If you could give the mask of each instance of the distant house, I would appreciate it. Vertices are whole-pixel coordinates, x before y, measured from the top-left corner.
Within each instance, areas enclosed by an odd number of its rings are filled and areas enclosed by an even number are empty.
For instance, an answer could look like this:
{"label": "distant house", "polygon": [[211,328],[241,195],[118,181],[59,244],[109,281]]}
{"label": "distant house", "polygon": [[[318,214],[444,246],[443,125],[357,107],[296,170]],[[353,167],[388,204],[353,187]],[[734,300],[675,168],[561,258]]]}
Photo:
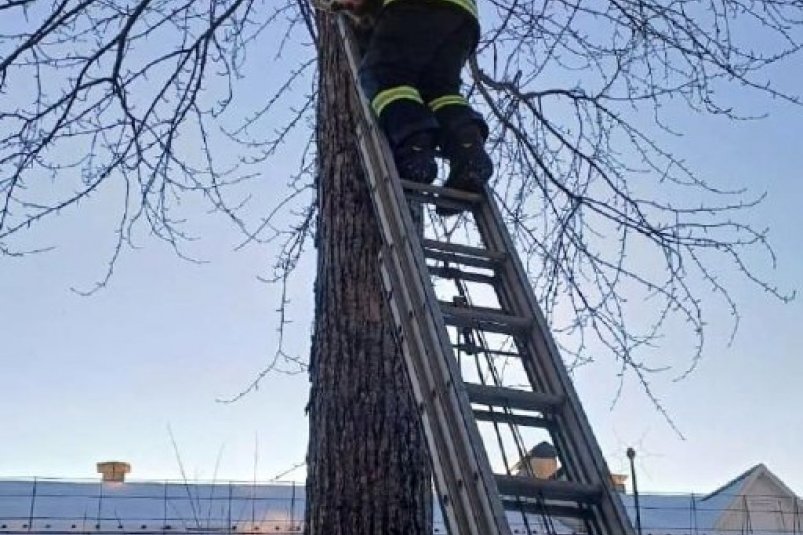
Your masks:
{"label": "distant house", "polygon": [[[265,484],[241,482],[125,481],[130,466],[121,463],[106,463],[101,481],[70,481],[42,478],[23,480],[0,480],[0,535],[107,535],[236,534],[259,535],[265,534],[292,535],[302,532],[305,507],[304,487],[297,484]],[[708,495],[643,493],[640,498],[640,516],[643,535],[768,535],[786,533],[803,534],[803,502],[776,476],[760,463]],[[534,515],[510,515],[513,534],[546,533],[544,520]],[[624,504],[635,524],[636,512],[634,496],[622,493]],[[583,532],[580,527],[557,524],[552,527],[561,535]],[[448,533],[441,519],[436,515],[434,533],[439,535]]]}
{"label": "distant house", "polygon": [[[803,534],[803,501],[763,464],[758,464],[711,493],[703,495],[687,494],[641,494],[640,499],[640,513],[643,535],[744,535],[748,534],[765,535],[786,533]],[[635,524],[635,500],[633,495],[622,495],[626,507]]]}

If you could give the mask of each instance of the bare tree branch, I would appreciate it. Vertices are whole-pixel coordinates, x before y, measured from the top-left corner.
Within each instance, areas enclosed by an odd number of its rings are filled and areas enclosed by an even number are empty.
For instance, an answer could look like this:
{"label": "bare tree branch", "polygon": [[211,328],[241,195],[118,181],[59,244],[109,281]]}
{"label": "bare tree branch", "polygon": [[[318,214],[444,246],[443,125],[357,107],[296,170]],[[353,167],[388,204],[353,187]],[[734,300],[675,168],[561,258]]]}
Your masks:
{"label": "bare tree branch", "polygon": [[[746,224],[746,213],[761,202],[765,195],[721,188],[714,177],[700,177],[667,143],[682,130],[673,119],[680,111],[748,121],[762,116],[761,111],[736,109],[732,94],[746,91],[799,106],[800,95],[773,84],[773,69],[800,55],[803,6],[799,0],[765,0],[747,3],[731,0],[614,0],[610,2],[488,0],[484,36],[472,66],[472,93],[492,122],[492,146],[499,168],[494,188],[544,306],[575,366],[593,361],[589,347],[604,347],[625,372],[633,372],[650,398],[662,407],[649,387],[649,376],[666,370],[644,360],[672,322],[684,322],[695,341],[689,362],[675,366],[683,379],[703,356],[709,289],[732,314],[736,331],[739,309],[722,277],[722,265],[736,270],[747,280],[783,302],[794,297],[762,276],[761,261],[776,262],[765,231]],[[194,261],[186,246],[194,240],[187,217],[200,205],[223,217],[243,235],[239,248],[255,244],[272,247],[276,257],[268,281],[280,284],[278,349],[243,396],[273,370],[304,370],[304,362],[285,347],[288,284],[315,230],[315,156],[311,136],[317,99],[317,29],[306,1],[211,0],[207,2],[70,0],[2,2],[0,29],[0,256],[21,256],[47,248],[25,247],[27,236],[38,224],[97,197],[117,199],[119,215],[106,273],[85,294],[104,288],[111,279],[116,264],[140,227],[169,244],[181,256]],[[271,164],[289,151],[300,162],[293,176],[271,176]],[[649,304],[652,320],[644,321],[644,301]],[[275,194],[280,178],[285,185],[282,195]]]}

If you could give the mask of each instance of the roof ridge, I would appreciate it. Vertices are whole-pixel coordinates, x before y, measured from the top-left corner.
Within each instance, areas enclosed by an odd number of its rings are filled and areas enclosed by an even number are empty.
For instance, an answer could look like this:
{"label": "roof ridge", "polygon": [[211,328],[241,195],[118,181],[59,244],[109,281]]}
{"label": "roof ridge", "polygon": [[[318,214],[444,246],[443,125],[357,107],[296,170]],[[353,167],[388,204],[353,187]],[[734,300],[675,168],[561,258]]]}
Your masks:
{"label": "roof ridge", "polygon": [[761,470],[767,470],[766,466],[762,463],[758,463],[721,486],[701,499],[702,502],[721,493],[726,489],[743,481],[755,473]]}

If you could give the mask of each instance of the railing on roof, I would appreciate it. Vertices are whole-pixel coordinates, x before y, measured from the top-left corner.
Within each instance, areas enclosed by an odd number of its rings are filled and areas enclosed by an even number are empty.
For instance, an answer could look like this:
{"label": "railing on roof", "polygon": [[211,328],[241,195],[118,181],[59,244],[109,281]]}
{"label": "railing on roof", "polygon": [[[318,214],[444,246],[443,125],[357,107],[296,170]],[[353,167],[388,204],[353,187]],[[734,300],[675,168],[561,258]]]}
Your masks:
{"label": "railing on roof", "polygon": [[[174,534],[289,535],[304,532],[305,488],[299,483],[233,481],[131,480],[124,483],[104,483],[98,480],[69,480],[53,478],[0,478],[0,535],[64,535],[68,534],[97,535],[170,535]],[[730,495],[722,492],[715,495],[646,493],[641,496],[643,535],[803,535],[803,503],[800,499],[777,495]],[[625,507],[631,516],[635,515],[632,496],[624,495]],[[433,532],[438,535],[447,533],[437,514]],[[524,525],[512,525],[514,535],[529,534]]]}
{"label": "railing on roof", "polygon": [[98,535],[137,533],[143,535],[182,533],[207,534],[295,534],[303,531],[304,505],[304,487],[296,483],[278,483],[164,480],[160,481],[131,480],[126,482],[102,482],[98,480],[67,480],[52,478],[15,478],[14,480],[0,479],[0,535],[25,534],[91,533]]}

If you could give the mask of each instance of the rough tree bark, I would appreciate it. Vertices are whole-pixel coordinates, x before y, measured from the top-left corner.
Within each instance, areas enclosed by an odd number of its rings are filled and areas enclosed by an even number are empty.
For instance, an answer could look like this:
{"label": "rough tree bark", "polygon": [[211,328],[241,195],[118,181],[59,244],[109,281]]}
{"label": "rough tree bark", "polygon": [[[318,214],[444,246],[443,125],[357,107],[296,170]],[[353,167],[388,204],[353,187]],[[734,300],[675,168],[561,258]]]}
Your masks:
{"label": "rough tree bark", "polygon": [[422,535],[431,533],[431,513],[430,474],[428,456],[403,363],[392,334],[393,325],[382,295],[377,263],[380,238],[374,218],[353,133],[356,108],[344,56],[332,20],[319,20],[321,49],[317,135],[319,215],[316,240],[318,252],[315,319],[310,368],[311,390],[309,406],[310,441],[308,451],[307,503],[315,505],[307,510],[306,533],[313,535],[393,535]]}

